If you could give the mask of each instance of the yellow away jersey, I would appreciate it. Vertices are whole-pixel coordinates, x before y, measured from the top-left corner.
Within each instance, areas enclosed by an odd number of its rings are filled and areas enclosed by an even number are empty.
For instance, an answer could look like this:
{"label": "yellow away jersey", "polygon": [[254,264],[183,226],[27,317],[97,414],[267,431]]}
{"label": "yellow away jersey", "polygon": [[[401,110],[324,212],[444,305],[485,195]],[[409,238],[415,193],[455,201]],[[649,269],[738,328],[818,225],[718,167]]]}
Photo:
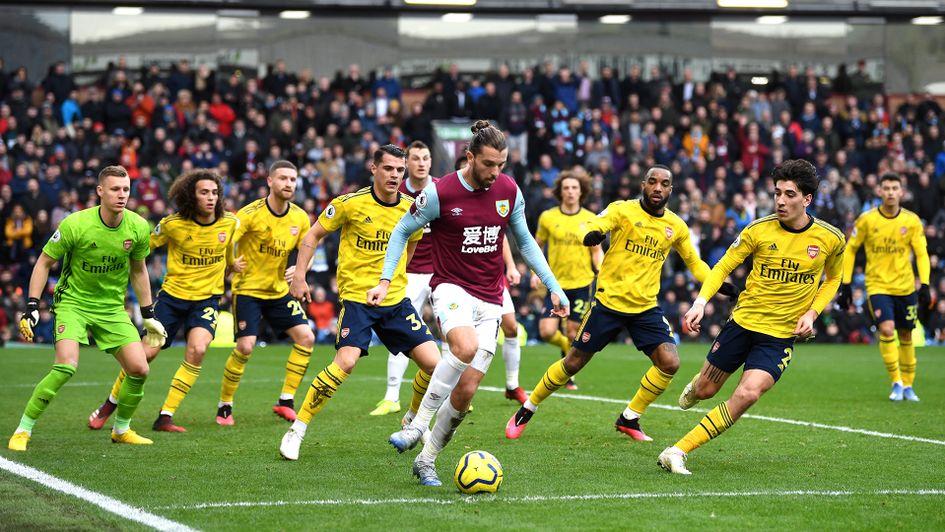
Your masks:
{"label": "yellow away jersey", "polygon": [[545,211],[539,217],[536,238],[547,244],[547,255],[550,268],[563,289],[573,289],[588,286],[593,282],[595,275],[592,262],[591,249],[583,245],[583,237],[588,232],[587,224],[597,218],[592,212],[582,207],[576,214],[565,214],[559,206]]}
{"label": "yellow away jersey", "polygon": [[657,306],[661,270],[671,248],[676,250],[700,282],[709,273],[709,268],[699,257],[691,242],[689,228],[676,214],[665,208],[662,216],[653,216],[642,208],[639,200],[613,202],[593,220],[588,223],[587,232],[594,230],[611,233],[611,243],[599,271],[595,299],[608,308],[622,313],[639,313]]}
{"label": "yellow away jersey", "polygon": [[862,246],[866,254],[865,283],[869,295],[880,294],[898,296],[909,295],[915,291],[915,280],[911,260],[914,253],[921,284],[928,284],[930,276],[930,265],[923,225],[919,217],[911,211],[902,208],[896,216],[887,217],[876,207],[858,217],[848,245],[848,249],[843,266],[843,283],[851,283],[857,250]]}
{"label": "yellow away jersey", "polygon": [[[387,246],[394,228],[413,203],[413,199],[406,194],[398,193],[398,200],[394,203],[383,203],[374,193],[371,186],[346,195],[336,197],[318,218],[318,223],[329,232],[341,229],[337,271],[337,281],[340,299],[365,304],[367,291],[375,286],[382,273]],[[380,306],[389,306],[400,303],[406,296],[406,253],[403,254],[391,279],[387,296]],[[422,229],[411,235],[409,241],[419,241],[423,233]]]}
{"label": "yellow away jersey", "polygon": [[[802,230],[790,230],[781,225],[775,214],[750,223],[739,235],[705,281],[699,295],[708,300],[718,289],[726,277],[751,254],[752,269],[746,281],[746,289],[741,294],[731,317],[743,328],[780,338],[791,338],[799,318],[811,308],[820,313],[833,298],[839,286],[845,242],[843,234],[836,228],[814,217]],[[827,275],[826,282],[820,283],[825,270]]]}
{"label": "yellow away jersey", "polygon": [[227,265],[232,262],[232,248],[233,238],[239,225],[239,219],[233,213],[225,212],[223,216],[207,226],[174,214],[162,219],[152,232],[150,239],[150,248],[154,249],[166,244],[168,248],[167,272],[161,289],[176,298],[192,301],[200,300],[224,293],[224,278]]}
{"label": "yellow away jersey", "polygon": [[288,284],[284,278],[288,257],[297,248],[310,226],[309,218],[303,209],[292,203],[284,214],[278,215],[273,212],[267,202],[265,197],[245,206],[237,213],[240,223],[234,238],[237,245],[235,255],[244,257],[247,264],[246,270],[233,276],[232,293],[266,299],[278,299],[288,293]]}

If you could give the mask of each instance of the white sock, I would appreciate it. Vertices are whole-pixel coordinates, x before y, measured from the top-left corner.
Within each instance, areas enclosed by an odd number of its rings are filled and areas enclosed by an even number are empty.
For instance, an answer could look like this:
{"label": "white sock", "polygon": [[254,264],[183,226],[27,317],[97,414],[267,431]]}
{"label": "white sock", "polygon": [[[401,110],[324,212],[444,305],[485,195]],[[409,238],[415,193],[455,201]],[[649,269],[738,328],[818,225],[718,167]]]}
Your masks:
{"label": "white sock", "polygon": [[411,422],[411,426],[421,430],[427,430],[436,411],[449,396],[459,380],[463,372],[469,364],[463,362],[450,353],[449,353],[437,364],[431,377],[430,383],[415,417]]}
{"label": "white sock", "polygon": [[118,399],[112,395],[110,394],[108,398],[108,401],[114,405],[117,405],[118,403]]}
{"label": "white sock", "polygon": [[166,415],[172,417],[174,414],[171,412],[162,409],[160,412],[160,415]]}
{"label": "white sock", "polygon": [[387,385],[384,400],[399,402],[399,393],[404,374],[410,362],[409,358],[405,356],[397,354],[389,353],[387,364]]}
{"label": "white sock", "polygon": [[628,407],[626,407],[622,414],[623,417],[629,420],[631,420],[636,419],[641,417],[641,414],[636,412],[632,410]]}
{"label": "white sock", "polygon": [[465,416],[465,412],[461,413],[453,407],[450,400],[445,400],[437,412],[436,420],[428,441],[424,446],[420,454],[420,460],[425,461],[435,461],[439,454],[452,438],[457,428],[461,423]]}
{"label": "white sock", "polygon": [[293,394],[285,393],[280,393],[280,400],[294,400],[294,396]]}
{"label": "white sock", "polygon": [[218,404],[218,408],[222,407],[223,406],[228,405],[232,406],[234,402],[230,401],[219,401]]}
{"label": "white sock", "polygon": [[514,389],[519,387],[519,371],[521,359],[521,348],[517,337],[510,337],[506,336],[503,343],[502,355],[506,371],[506,389]]}
{"label": "white sock", "polygon": [[297,420],[293,422],[290,429],[294,431],[301,436],[300,437],[304,438],[307,428],[307,424],[297,419]]}
{"label": "white sock", "polygon": [[537,411],[537,406],[528,399],[523,405],[523,407],[533,412]]}

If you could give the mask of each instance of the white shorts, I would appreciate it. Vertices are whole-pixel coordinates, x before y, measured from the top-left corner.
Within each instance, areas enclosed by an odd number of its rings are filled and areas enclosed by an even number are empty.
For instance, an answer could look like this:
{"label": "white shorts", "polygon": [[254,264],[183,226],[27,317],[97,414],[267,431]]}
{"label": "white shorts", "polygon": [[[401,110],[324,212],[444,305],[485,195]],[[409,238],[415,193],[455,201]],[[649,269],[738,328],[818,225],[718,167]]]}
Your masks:
{"label": "white shorts", "polygon": [[422,320],[423,308],[429,299],[431,295],[430,281],[433,274],[411,273],[407,272],[407,277],[408,281],[406,289],[406,297],[410,300],[420,319]]}
{"label": "white shorts", "polygon": [[486,302],[471,295],[462,288],[453,284],[441,284],[434,289],[432,295],[433,308],[444,339],[453,328],[465,326],[474,328],[478,338],[478,350],[470,366],[485,374],[496,350],[499,325],[504,311],[502,306]]}
{"label": "white shorts", "polygon": [[506,287],[503,292],[503,296],[502,313],[503,315],[516,312],[515,310],[512,299],[509,291]]}

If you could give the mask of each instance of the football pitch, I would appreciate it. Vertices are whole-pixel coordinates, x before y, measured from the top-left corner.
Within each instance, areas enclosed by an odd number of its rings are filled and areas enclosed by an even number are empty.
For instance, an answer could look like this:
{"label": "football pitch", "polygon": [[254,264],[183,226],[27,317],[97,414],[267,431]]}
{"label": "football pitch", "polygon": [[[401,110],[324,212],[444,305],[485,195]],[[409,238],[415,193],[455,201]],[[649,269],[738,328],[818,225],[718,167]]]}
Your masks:
{"label": "football pitch", "polygon": [[[226,350],[212,349],[205,360],[201,376],[174,419],[189,430],[183,434],[153,433],[150,428],[182,357],[182,348],[167,349],[153,364],[144,399],[132,426],[156,443],[152,446],[112,445],[107,432],[86,429],[87,416],[106,395],[119,366],[107,354],[84,349],[78,370],[36,425],[27,453],[8,452],[5,445],[34,386],[52,364],[51,348],[9,348],[0,351],[0,428],[4,443],[0,463],[0,529],[122,530],[155,527],[207,530],[395,529],[443,529],[590,530],[640,528],[667,530],[736,529],[945,529],[945,348],[918,348],[918,403],[890,403],[886,375],[876,346],[798,345],[791,366],[777,386],[725,434],[689,455],[690,478],[668,474],[656,465],[656,456],[699,422],[706,411],[730,394],[738,373],[717,396],[686,412],[674,406],[681,389],[701,366],[707,346],[683,344],[681,370],[666,393],[646,412],[641,424],[654,442],[635,442],[615,431],[612,424],[636,389],[649,361],[631,346],[612,346],[598,355],[578,377],[579,391],[561,390],[544,403],[519,441],[505,440],[503,426],[518,406],[503,397],[504,367],[498,355],[473,403],[474,408],[437,463],[443,488],[422,488],[409,472],[416,451],[398,455],[386,440],[399,426],[400,413],[378,418],[367,415],[385,390],[386,352],[375,347],[310,426],[297,463],[279,457],[279,441],[289,425],[270,410],[281,389],[287,346],[258,348],[248,366],[234,406],[235,427],[220,427],[213,422]],[[492,452],[503,465],[505,480],[497,495],[462,496],[452,484],[452,471],[461,455],[476,448]],[[557,355],[551,347],[523,348],[521,382],[529,390]],[[334,355],[329,346],[318,346],[296,400],[300,402],[313,377]],[[403,407],[409,404],[412,363],[400,397]],[[61,481],[81,498],[49,489]],[[102,509],[135,514],[136,521]]]}

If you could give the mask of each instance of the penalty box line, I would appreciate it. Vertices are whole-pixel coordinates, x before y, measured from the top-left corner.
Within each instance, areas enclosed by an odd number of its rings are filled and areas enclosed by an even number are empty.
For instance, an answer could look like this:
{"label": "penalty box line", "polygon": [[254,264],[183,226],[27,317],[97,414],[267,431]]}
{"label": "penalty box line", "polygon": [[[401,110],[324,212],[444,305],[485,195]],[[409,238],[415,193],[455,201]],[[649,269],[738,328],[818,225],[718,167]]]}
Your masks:
{"label": "penalty box line", "polygon": [[[890,439],[896,439],[920,443],[925,443],[945,446],[945,441],[928,438],[889,433],[843,426],[832,425],[820,423],[753,414],[743,414],[741,418],[752,419],[801,426],[830,430]],[[627,400],[568,393],[554,395],[558,398],[588,401],[621,404],[626,404]],[[648,407],[679,412],[685,411],[675,406],[660,404],[652,404]],[[486,390],[492,392],[505,392],[504,388],[480,386],[479,390]],[[693,408],[684,412],[708,413],[709,409]]]}
{"label": "penalty box line", "polygon": [[0,457],[0,469],[20,477],[37,483],[49,489],[75,497],[101,509],[125,519],[162,531],[187,532],[197,532],[193,528],[178,522],[162,517],[103,494],[87,489],[34,468]]}
{"label": "penalty box line", "polygon": [[427,498],[351,499],[332,499],[289,501],[246,501],[201,503],[189,505],[156,506],[155,510],[198,510],[267,507],[302,506],[368,506],[422,504],[435,504],[440,505],[488,503],[528,503],[611,500],[670,499],[699,497],[708,498],[781,497],[814,497],[893,496],[945,496],[945,489],[920,489],[918,490],[879,490],[867,491],[845,490],[774,490],[731,492],[673,492],[657,493],[647,492],[604,494],[581,494],[553,496],[536,495],[513,497],[505,497],[497,495],[482,495],[449,499]]}

